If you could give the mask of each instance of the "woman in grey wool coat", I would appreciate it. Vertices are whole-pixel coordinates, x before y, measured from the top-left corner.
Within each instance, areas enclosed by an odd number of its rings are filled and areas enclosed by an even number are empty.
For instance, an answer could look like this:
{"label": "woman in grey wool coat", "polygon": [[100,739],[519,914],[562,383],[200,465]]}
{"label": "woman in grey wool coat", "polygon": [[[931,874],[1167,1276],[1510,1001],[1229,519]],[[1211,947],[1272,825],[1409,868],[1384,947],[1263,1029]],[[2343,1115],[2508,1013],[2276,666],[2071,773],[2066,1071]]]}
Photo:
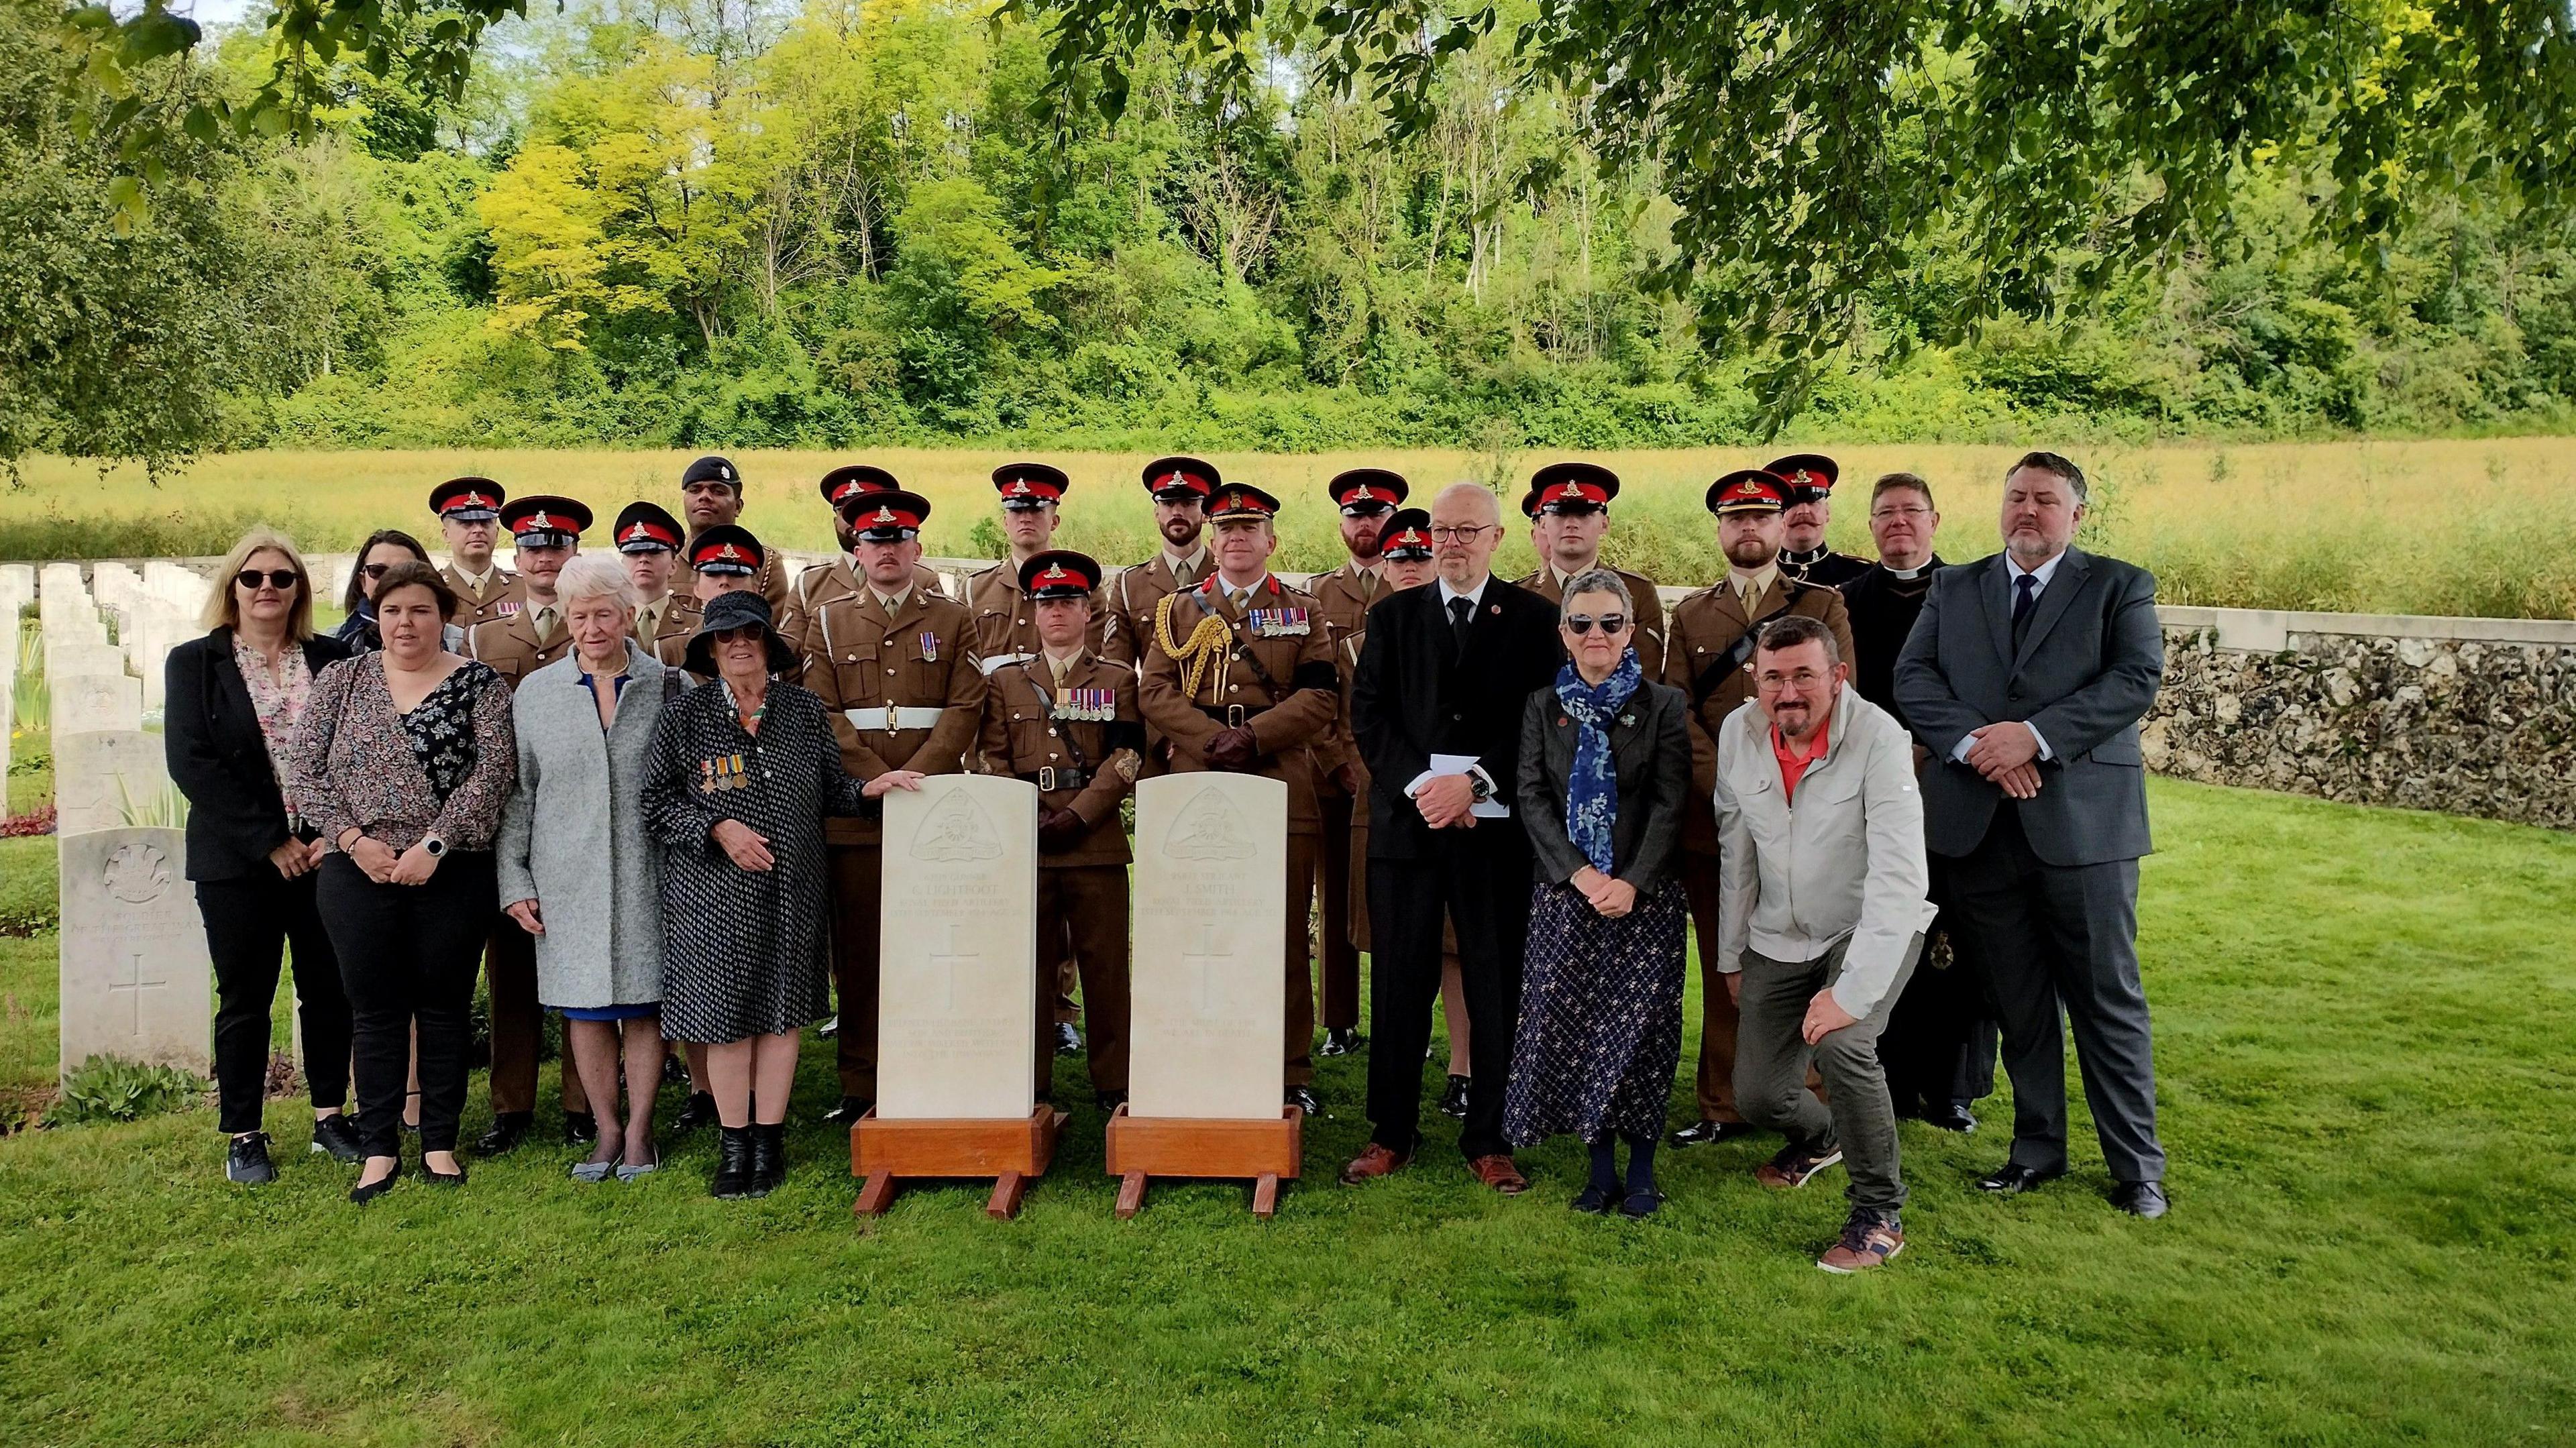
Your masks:
{"label": "woman in grey wool coat", "polygon": [[[573,650],[526,678],[514,698],[520,772],[496,842],[499,899],[503,909],[534,937],[539,999],[566,1016],[568,1051],[598,1118],[598,1137],[589,1159],[571,1168],[575,1179],[632,1181],[660,1164],[650,1122],[664,1051],[659,1019],[663,970],[660,850],[646,829],[641,793],[661,711],[684,681],[629,638],[636,597],[624,566],[613,556],[591,555],[567,564],[556,587]],[[625,1118],[617,1119],[621,1035],[625,1069]]]}

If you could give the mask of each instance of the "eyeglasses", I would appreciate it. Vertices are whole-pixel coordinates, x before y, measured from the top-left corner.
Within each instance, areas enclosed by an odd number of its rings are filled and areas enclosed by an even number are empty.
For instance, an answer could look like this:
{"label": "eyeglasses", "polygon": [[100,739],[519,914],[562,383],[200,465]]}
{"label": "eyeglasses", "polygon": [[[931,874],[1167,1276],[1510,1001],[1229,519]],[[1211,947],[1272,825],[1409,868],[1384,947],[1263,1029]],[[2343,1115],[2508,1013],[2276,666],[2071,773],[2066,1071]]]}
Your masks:
{"label": "eyeglasses", "polygon": [[1885,507],[1874,509],[1871,516],[1880,519],[1896,517],[1918,518],[1928,516],[1933,512],[1931,508],[1919,505]]}
{"label": "eyeglasses", "polygon": [[1583,614],[1570,614],[1563,619],[1564,626],[1578,637],[1589,635],[1597,623],[1604,635],[1615,635],[1626,630],[1629,624],[1628,617],[1618,614],[1607,614],[1596,618]]}
{"label": "eyeglasses", "polygon": [[360,572],[368,579],[379,579],[395,565],[383,563],[368,563],[361,567]]}
{"label": "eyeglasses", "polygon": [[236,575],[235,584],[246,590],[257,590],[264,581],[275,590],[284,591],[294,588],[300,581],[298,574],[292,570],[282,569],[265,571],[245,569]]}
{"label": "eyeglasses", "polygon": [[1500,525],[1470,525],[1448,526],[1435,525],[1428,530],[1435,540],[1452,543],[1471,541],[1490,529],[1499,531]]}

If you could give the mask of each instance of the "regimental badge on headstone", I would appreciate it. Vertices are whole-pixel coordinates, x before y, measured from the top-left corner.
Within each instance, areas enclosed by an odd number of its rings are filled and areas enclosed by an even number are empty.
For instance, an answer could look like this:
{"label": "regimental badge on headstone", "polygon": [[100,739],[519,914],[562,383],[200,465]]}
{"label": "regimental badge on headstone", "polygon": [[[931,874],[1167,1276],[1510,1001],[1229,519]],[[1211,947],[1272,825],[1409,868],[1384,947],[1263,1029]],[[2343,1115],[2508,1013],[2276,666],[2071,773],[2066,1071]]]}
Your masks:
{"label": "regimental badge on headstone", "polygon": [[1173,857],[1197,860],[1232,860],[1253,858],[1260,850],[1239,810],[1216,788],[1204,788],[1185,805],[1166,842],[1165,852]]}
{"label": "regimental badge on headstone", "polygon": [[924,821],[912,842],[911,853],[920,860],[957,862],[991,860],[1003,853],[996,829],[974,800],[961,791],[945,796]]}

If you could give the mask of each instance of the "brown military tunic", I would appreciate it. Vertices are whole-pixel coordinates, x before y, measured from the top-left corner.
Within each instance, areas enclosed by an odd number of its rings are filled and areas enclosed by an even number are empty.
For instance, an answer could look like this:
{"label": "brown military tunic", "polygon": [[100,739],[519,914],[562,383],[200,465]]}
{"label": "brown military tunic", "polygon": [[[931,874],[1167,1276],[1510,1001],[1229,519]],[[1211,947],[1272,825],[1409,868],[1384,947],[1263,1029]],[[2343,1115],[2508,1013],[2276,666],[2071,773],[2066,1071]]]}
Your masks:
{"label": "brown military tunic", "polygon": [[[1043,649],[1036,630],[1033,604],[1019,584],[1017,561],[1006,558],[972,575],[967,586],[967,606],[974,617],[978,659],[987,676],[1013,659],[1034,659]],[[1108,612],[1095,597],[1092,621],[1085,646],[1094,653],[1103,653],[1108,632]]]}
{"label": "brown military tunic", "polygon": [[[1367,609],[1393,591],[1376,569],[1348,559],[1339,567],[1311,579],[1309,585],[1333,648],[1342,683],[1339,709],[1330,736],[1315,748],[1319,808],[1324,822],[1319,846],[1318,891],[1320,896],[1322,1024],[1328,1029],[1354,1029],[1360,1024],[1359,951],[1367,947],[1365,853],[1353,854],[1355,840],[1365,846],[1366,776],[1352,729],[1348,691],[1357,663],[1357,641],[1364,633]],[[1346,764],[1362,781],[1357,795],[1344,792],[1333,773]]]}
{"label": "brown military tunic", "polygon": [[691,595],[673,592],[655,605],[649,605],[650,615],[640,609],[636,623],[636,640],[666,667],[680,667],[684,663],[689,641],[694,635],[703,611],[703,605]]}
{"label": "brown military tunic", "polygon": [[[845,555],[804,569],[789,587],[785,611],[779,615],[777,629],[790,645],[802,653],[805,633],[814,614],[827,602],[856,594],[860,583],[853,559]],[[944,597],[944,582],[937,570],[916,562],[912,571],[913,586]]]}
{"label": "brown military tunic", "polygon": [[1158,552],[1150,561],[1124,569],[1101,588],[1104,635],[1099,647],[1105,658],[1139,667],[1148,650],[1154,610],[1164,596],[1205,581],[1214,572],[1213,554],[1203,540],[1195,559],[1176,572],[1169,554]]}
{"label": "brown military tunic", "polygon": [[[1125,1092],[1128,1082],[1129,954],[1128,845],[1120,808],[1133,783],[1141,757],[1142,729],[1134,673],[1085,649],[1059,681],[1047,658],[999,667],[988,676],[979,754],[982,772],[1027,780],[1040,789],[1040,818],[1053,809],[1070,809],[1089,826],[1079,838],[1060,849],[1043,849],[1039,857],[1038,979],[1061,980],[1068,962],[1079,970],[1091,1081],[1096,1093]],[[1037,1067],[1040,1092],[1053,1088],[1053,1003],[1040,992]]]}
{"label": "brown military tunic", "polygon": [[[1636,633],[1633,642],[1645,679],[1653,680],[1661,678],[1667,633],[1665,611],[1653,581],[1625,570],[1611,569],[1628,587],[1636,613]],[[1561,606],[1565,579],[1550,565],[1543,565],[1537,572],[1514,581],[1517,586],[1534,592]]]}
{"label": "brown military tunic", "polygon": [[460,617],[454,621],[468,631],[479,625],[514,613],[524,598],[524,586],[518,576],[493,563],[480,590],[473,588],[452,561],[439,572],[460,599]]}
{"label": "brown military tunic", "polygon": [[550,606],[556,611],[551,630],[542,643],[536,632],[537,605],[521,596],[510,613],[475,626],[467,634],[468,654],[494,668],[515,690],[529,674],[560,659],[571,649],[571,638],[560,599]]}
{"label": "brown military tunic", "polygon": [[[805,631],[801,684],[818,695],[831,713],[846,772],[865,781],[895,768],[933,774],[964,772],[966,755],[977,744],[986,685],[973,656],[971,618],[961,604],[915,585],[890,613],[871,589],[822,603]],[[881,885],[879,824],[873,819],[831,817],[824,825],[832,876],[834,973],[841,1001],[837,1060],[844,1095],[872,1101],[876,1095],[877,1009]]]}
{"label": "brown military tunic", "polygon": [[[1211,770],[1204,750],[1237,719],[1254,733],[1258,752],[1254,771],[1287,784],[1285,961],[1287,972],[1284,1080],[1293,1087],[1310,1084],[1314,1009],[1308,924],[1322,820],[1313,777],[1312,746],[1330,729],[1339,709],[1339,682],[1332,645],[1317,619],[1314,597],[1267,577],[1253,587],[1248,612],[1217,591],[1221,580],[1212,574],[1207,582],[1172,600],[1169,635],[1174,643],[1185,644],[1201,619],[1212,615],[1225,621],[1233,640],[1227,654],[1207,666],[1195,693],[1185,692],[1182,672],[1150,620],[1140,688],[1144,715],[1168,742],[1172,772]],[[1253,613],[1270,615],[1257,626]]]}
{"label": "brown military tunic", "polygon": [[1696,933],[1702,943],[1703,1026],[1695,1087],[1701,1120],[1740,1121],[1732,1084],[1738,1011],[1712,965],[1709,943],[1719,939],[1718,845],[1713,803],[1716,769],[1715,740],[1725,718],[1752,696],[1748,639],[1756,624],[1791,613],[1817,618],[1830,629],[1846,661],[1854,654],[1843,597],[1833,588],[1798,585],[1784,573],[1772,578],[1747,619],[1731,577],[1687,596],[1672,610],[1661,682],[1683,690],[1693,705],[1688,721],[1693,753],[1693,787],[1684,809],[1682,875]]}

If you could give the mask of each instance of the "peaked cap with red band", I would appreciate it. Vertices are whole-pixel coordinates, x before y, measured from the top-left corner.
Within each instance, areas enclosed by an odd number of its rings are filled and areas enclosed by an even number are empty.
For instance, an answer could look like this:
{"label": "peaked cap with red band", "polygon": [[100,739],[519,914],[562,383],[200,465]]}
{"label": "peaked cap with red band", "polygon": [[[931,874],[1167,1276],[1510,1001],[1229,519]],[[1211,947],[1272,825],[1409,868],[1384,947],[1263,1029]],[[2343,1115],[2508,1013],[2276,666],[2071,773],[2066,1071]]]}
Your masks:
{"label": "peaked cap with red band", "polygon": [[474,476],[461,476],[436,485],[429,497],[429,507],[440,518],[466,522],[488,521],[495,518],[508,495],[502,486],[489,478]]}
{"label": "peaked cap with red band", "polygon": [[1788,488],[1788,501],[1791,505],[1826,499],[1838,480],[1839,470],[1835,461],[1826,455],[1809,453],[1784,456],[1766,464],[1764,470],[1781,479]]}
{"label": "peaked cap with red band", "polygon": [[1069,487],[1069,479],[1063,471],[1046,464],[1030,461],[1007,463],[994,470],[991,476],[1004,508],[1010,510],[1029,509],[1060,500]]}
{"label": "peaked cap with red band", "polygon": [[1708,510],[1721,516],[1744,512],[1779,512],[1789,504],[1789,486],[1775,474],[1762,469],[1742,469],[1725,475],[1712,483],[1705,494],[1704,503]]}
{"label": "peaked cap with red band", "polygon": [[1389,521],[1381,535],[1381,550],[1384,557],[1419,560],[1434,557],[1428,512],[1417,508],[1399,510]]}
{"label": "peaked cap with red band", "polygon": [[720,575],[750,576],[759,572],[766,560],[765,549],[748,530],[730,524],[708,527],[687,545],[688,562],[695,572]]}
{"label": "peaked cap with red band", "polygon": [[1151,496],[1161,501],[1184,501],[1189,497],[1207,498],[1221,483],[1220,474],[1214,465],[1195,457],[1176,455],[1156,459],[1146,464],[1142,472],[1143,484]]}
{"label": "peaked cap with red band", "polygon": [[1343,514],[1357,516],[1391,512],[1405,500],[1409,492],[1407,481],[1399,474],[1387,469],[1366,467],[1343,471],[1328,482],[1328,492]]}
{"label": "peaked cap with red band", "polygon": [[1603,510],[1620,491],[1620,479],[1610,470],[1597,464],[1570,461],[1551,464],[1536,470],[1521,504],[1525,516],[1535,517],[1542,513],[1589,513]]}
{"label": "peaked cap with red band", "polygon": [[618,514],[613,531],[615,546],[622,554],[658,551],[678,552],[684,541],[684,530],[677,519],[656,504],[640,501],[630,504]]}
{"label": "peaked cap with red band", "polygon": [[594,516],[588,506],[567,497],[539,495],[510,500],[499,511],[501,525],[512,534],[519,546],[568,547],[578,543],[579,535],[591,525]]}
{"label": "peaked cap with red band", "polygon": [[930,503],[917,494],[899,488],[887,490],[848,494],[840,505],[840,515],[862,541],[899,542],[915,537],[932,509]]}
{"label": "peaked cap with red band", "polygon": [[900,483],[889,471],[870,465],[847,465],[829,470],[817,485],[825,501],[837,510],[845,498],[853,494],[886,491],[900,488]]}
{"label": "peaked cap with red band", "polygon": [[1279,500],[1265,491],[1247,484],[1234,483],[1222,485],[1209,502],[1205,513],[1211,521],[1229,518],[1259,517],[1266,520],[1274,517],[1281,507]]}
{"label": "peaked cap with red band", "polygon": [[1049,550],[1034,555],[1019,567],[1018,576],[1022,590],[1034,600],[1088,598],[1099,586],[1104,570],[1098,562],[1086,554],[1069,550]]}

